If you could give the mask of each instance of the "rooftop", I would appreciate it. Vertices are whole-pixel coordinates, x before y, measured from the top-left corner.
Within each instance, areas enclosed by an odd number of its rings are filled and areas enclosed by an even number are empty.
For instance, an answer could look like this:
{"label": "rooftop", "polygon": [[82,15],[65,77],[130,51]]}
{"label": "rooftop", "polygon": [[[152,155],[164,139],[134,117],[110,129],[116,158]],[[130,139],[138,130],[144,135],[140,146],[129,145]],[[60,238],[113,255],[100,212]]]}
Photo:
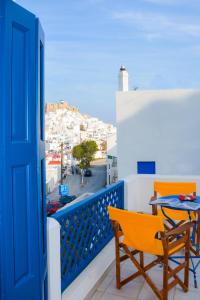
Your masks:
{"label": "rooftop", "polygon": [[61,165],[61,161],[50,161],[49,160],[48,165]]}

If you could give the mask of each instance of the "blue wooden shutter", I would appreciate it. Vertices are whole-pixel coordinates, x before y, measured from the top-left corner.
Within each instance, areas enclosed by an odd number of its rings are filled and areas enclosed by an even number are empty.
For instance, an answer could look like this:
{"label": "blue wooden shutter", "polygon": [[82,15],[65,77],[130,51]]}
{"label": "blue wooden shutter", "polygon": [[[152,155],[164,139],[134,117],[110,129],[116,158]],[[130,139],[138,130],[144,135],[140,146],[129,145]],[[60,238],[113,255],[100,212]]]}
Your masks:
{"label": "blue wooden shutter", "polygon": [[38,18],[36,21],[37,35],[37,82],[36,80],[37,86],[37,124],[38,146],[38,177],[39,199],[39,213],[41,222],[40,231],[41,264],[41,280],[44,298],[47,299],[47,267],[46,263],[47,259],[46,236],[46,230],[47,232],[46,223],[46,178],[45,169],[46,171],[45,162],[45,128],[44,95],[44,33]]}
{"label": "blue wooden shutter", "polygon": [[1,165],[0,180],[1,197],[0,204],[0,230],[1,234],[0,247],[0,300],[40,300],[47,299],[45,291],[46,269],[46,221],[44,201],[45,201],[44,182],[45,178],[44,168],[41,172],[41,159],[44,163],[44,149],[41,154],[40,148],[39,121],[43,112],[42,105],[38,96],[38,82],[41,62],[37,63],[40,59],[38,45],[39,41],[38,22],[35,16],[10,0],[4,1],[5,9],[0,11],[1,17],[1,50],[0,69],[1,73],[0,90],[0,123],[1,127],[0,144],[0,161]]}

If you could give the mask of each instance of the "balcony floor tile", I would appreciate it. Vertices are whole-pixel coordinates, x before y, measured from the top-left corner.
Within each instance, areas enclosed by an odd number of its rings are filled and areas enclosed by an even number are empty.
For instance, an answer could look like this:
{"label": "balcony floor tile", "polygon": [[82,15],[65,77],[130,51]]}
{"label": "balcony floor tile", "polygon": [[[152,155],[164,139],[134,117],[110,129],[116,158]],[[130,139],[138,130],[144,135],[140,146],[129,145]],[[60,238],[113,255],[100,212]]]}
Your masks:
{"label": "balcony floor tile", "polygon": [[101,299],[100,297],[100,300],[127,300],[128,298],[121,296],[113,295],[108,293],[104,293]]}
{"label": "balcony floor tile", "polygon": [[130,282],[120,289],[120,290],[116,288],[116,285],[115,280],[114,278],[110,285],[106,290],[105,292],[108,294],[110,294],[118,296],[123,297],[130,299],[137,299],[140,292],[144,284],[143,281],[139,280],[139,278],[138,278],[133,281]]}
{"label": "balcony floor tile", "polygon": [[92,297],[91,296],[90,300],[98,300],[102,299],[103,293],[104,292],[96,291]]}
{"label": "balcony floor tile", "polygon": [[[116,287],[115,282],[115,266],[113,266],[110,271],[103,280],[97,288],[95,294],[89,300],[126,300],[130,299],[137,300],[153,300],[157,299],[151,288],[147,284],[142,276],[140,276],[123,287],[119,291]],[[184,293],[181,288],[177,286],[170,291],[168,300],[183,300],[187,299],[198,300],[200,299],[200,267],[197,273],[198,275],[197,279],[199,288],[194,288],[193,279],[192,273],[190,276],[190,289],[188,293]],[[161,290],[162,284],[162,267],[159,265],[152,269],[148,272],[152,279],[158,286]],[[123,263],[121,268],[122,274],[120,275],[124,278],[129,275],[136,271],[136,270],[132,263],[128,260]],[[146,264],[150,259],[148,255],[145,259]],[[179,275],[182,277],[183,273]]]}
{"label": "balcony floor tile", "polygon": [[109,276],[106,276],[102,282],[101,282],[97,288],[97,291],[103,291],[103,292],[110,286],[112,281],[113,281],[113,276],[111,275],[107,275]]}

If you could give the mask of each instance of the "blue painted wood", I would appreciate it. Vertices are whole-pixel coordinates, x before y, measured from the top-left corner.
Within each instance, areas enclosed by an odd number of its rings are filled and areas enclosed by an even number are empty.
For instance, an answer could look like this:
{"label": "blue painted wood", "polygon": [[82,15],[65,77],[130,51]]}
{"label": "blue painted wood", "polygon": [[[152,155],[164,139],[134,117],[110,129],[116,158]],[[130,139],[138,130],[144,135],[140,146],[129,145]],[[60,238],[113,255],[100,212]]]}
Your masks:
{"label": "blue painted wood", "polygon": [[10,0],[4,1],[0,0],[0,5],[4,2],[5,6],[0,6],[0,39],[1,43],[0,52],[0,123],[1,127],[0,144],[0,192],[1,196],[0,207],[0,230],[1,234],[0,247],[0,300],[45,300],[45,291],[44,282],[46,278],[46,231],[44,207],[45,194],[41,195],[41,186],[44,185],[45,175],[41,178],[40,163],[44,156],[44,150],[40,152],[40,142],[38,133],[39,107],[44,104],[38,104],[37,82],[39,69],[37,62],[39,58],[37,51],[38,47],[38,22],[35,16]]}
{"label": "blue painted wood", "polygon": [[51,216],[56,219],[61,225],[61,276],[62,280],[61,284],[62,290],[63,292],[69,285],[86,267],[97,255],[113,237],[113,233],[107,209],[109,205],[120,208],[124,207],[124,181],[120,181],[102,190],[86,199],[67,208]]}
{"label": "blue painted wood", "polygon": [[140,174],[155,174],[156,172],[156,165],[154,161],[139,161],[141,162],[137,162],[137,173]]}
{"label": "blue painted wood", "polygon": [[37,122],[38,160],[38,184],[39,204],[38,208],[39,218],[41,226],[39,226],[40,234],[40,247],[41,251],[40,256],[41,275],[42,295],[42,299],[47,299],[48,295],[47,294],[48,290],[47,281],[47,238],[46,234],[47,230],[46,223],[46,178],[45,169],[46,171],[45,162],[45,114],[44,109],[45,105],[44,92],[44,49],[45,47],[44,32],[38,18],[36,20],[36,42],[37,46],[36,61],[37,61],[36,68],[36,72],[37,80],[36,78],[37,97],[38,101],[36,102],[37,106]]}
{"label": "blue painted wood", "polygon": [[1,105],[0,114],[0,126],[1,130],[0,141],[0,193],[1,197],[0,204],[0,230],[1,234],[0,245],[0,299],[2,299],[4,291],[3,276],[3,271],[4,265],[3,267],[4,253],[2,247],[2,243],[4,239],[1,237],[6,234],[1,230],[3,223],[2,214],[3,210],[3,206],[1,204],[4,197],[4,192],[3,188],[4,176],[3,172],[5,161],[4,163],[4,158],[3,154],[5,153],[5,148],[3,142],[4,135],[3,126],[4,124],[2,116],[4,110],[3,101],[4,94],[3,83],[3,72],[4,59],[3,52],[4,34],[5,28],[3,18],[5,14],[5,0],[0,0],[0,44],[1,42],[0,51],[0,107]]}

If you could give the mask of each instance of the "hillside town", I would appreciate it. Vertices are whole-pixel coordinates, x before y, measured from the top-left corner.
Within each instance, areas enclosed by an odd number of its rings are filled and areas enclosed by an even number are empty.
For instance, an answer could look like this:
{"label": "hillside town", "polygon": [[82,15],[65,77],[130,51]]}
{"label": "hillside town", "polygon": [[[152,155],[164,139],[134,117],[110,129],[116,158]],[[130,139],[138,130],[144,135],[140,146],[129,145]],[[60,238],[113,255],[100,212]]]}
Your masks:
{"label": "hillside town", "polygon": [[63,164],[65,167],[65,175],[70,175],[76,167],[77,162],[73,159],[72,152],[73,147],[84,141],[92,140],[96,142],[99,150],[95,154],[95,159],[107,159],[107,144],[110,144],[109,139],[113,140],[114,136],[116,141],[116,127],[111,124],[105,123],[97,118],[83,114],[75,107],[70,105],[64,101],[58,101],[60,102],[46,104],[45,113],[46,155],[47,187],[47,192],[49,193],[53,191],[60,180],[61,172],[61,151],[63,151]]}

